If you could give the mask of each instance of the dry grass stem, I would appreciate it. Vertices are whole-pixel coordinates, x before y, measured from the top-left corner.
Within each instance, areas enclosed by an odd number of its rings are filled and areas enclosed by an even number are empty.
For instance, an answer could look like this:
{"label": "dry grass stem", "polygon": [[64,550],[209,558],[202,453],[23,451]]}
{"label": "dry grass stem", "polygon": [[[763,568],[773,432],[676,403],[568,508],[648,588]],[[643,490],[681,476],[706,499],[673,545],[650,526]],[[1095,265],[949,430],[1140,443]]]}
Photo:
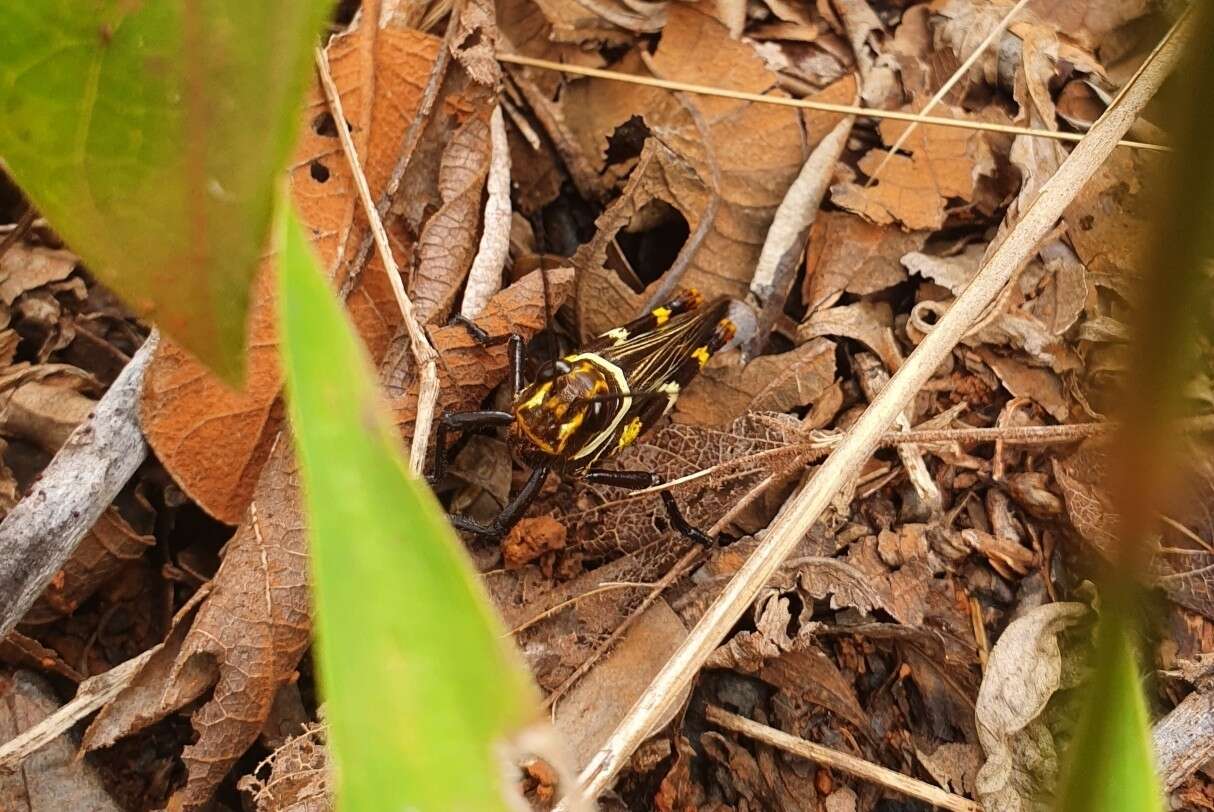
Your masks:
{"label": "dry grass stem", "polygon": [[315,51],[315,59],[320,80],[346,157],[378,251],[402,316],[410,341],[411,350],[417,362],[420,375],[418,404],[409,462],[413,476],[421,476],[425,464],[427,447],[439,391],[436,353],[414,315],[413,306],[406,292],[379,213],[373,200],[353,142],[341,103],[340,96],[331,75],[326,54],[319,46]]}
{"label": "dry grass stem", "polygon": [[982,812],[982,807],[976,802],[860,758],[786,733],[732,713],[713,705],[708,705],[705,710],[708,720],[720,726],[817,763],[846,773],[952,812]]}
{"label": "dry grass stem", "polygon": [[[816,110],[844,115],[915,122],[926,125],[995,132],[1044,138],[1064,141],[1081,142],[1086,134],[1053,131],[978,121],[937,117],[920,114],[822,102],[806,99],[772,96],[629,74],[523,56],[515,53],[498,52],[498,60],[505,63],[653,87],[752,102]],[[1113,146],[1160,152],[1170,151],[1170,146],[1120,139]]]}
{"label": "dry grass stem", "polygon": [[1165,38],[1140,71],[1046,183],[955,302],[858,419],[847,436],[826,459],[813,477],[769,528],[768,535],[730,581],[580,776],[589,797],[596,797],[607,789],[635,750],[681,698],[703,663],[751,604],[757,594],[838,493],[845,488],[880,444],[882,437],[924,383],[929,380],[966,332],[1034,251],[1078,193],[1105,161],[1176,63],[1193,27],[1188,14]]}

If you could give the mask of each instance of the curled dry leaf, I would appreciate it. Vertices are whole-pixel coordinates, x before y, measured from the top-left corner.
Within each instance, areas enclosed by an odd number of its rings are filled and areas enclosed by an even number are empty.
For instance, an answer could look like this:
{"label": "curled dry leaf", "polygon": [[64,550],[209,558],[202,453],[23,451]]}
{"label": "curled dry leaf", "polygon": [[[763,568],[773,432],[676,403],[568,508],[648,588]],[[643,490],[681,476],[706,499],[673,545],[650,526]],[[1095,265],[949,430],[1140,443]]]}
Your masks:
{"label": "curled dry leaf", "polygon": [[439,184],[442,206],[427,222],[418,240],[416,268],[410,281],[409,292],[419,324],[425,324],[446,318],[475,256],[478,240],[482,193],[489,170],[490,130],[488,122],[480,118],[471,118],[455,131],[444,150],[440,166]]}
{"label": "curled dry leaf", "polygon": [[[120,812],[123,808],[109,795],[91,763],[76,757],[76,748],[70,733],[65,733],[28,757],[16,769],[0,771],[0,807],[8,812],[35,812],[39,810],[89,810],[93,812]],[[30,672],[19,671],[11,675],[0,675],[0,740],[7,741],[36,725],[59,708],[59,703],[50,685]]]}
{"label": "curled dry leaf", "polygon": [[798,340],[807,341],[820,336],[846,337],[857,340],[876,353],[889,372],[895,372],[900,368],[903,360],[902,353],[892,331],[892,312],[889,305],[883,302],[872,302],[865,300],[854,304],[835,307],[816,312],[798,328]]}
{"label": "curled dry leaf", "polygon": [[1073,687],[1078,669],[1073,653],[1060,644],[1059,638],[1088,615],[1088,607],[1079,603],[1053,603],[1034,607],[1008,625],[991,651],[975,709],[979,738],[987,757],[976,778],[977,794],[985,809],[995,812],[1018,812],[1037,808],[1032,802],[1041,786],[1052,786],[1058,768],[1057,754],[1051,734],[1040,717],[1049,700],[1058,689]]}
{"label": "curled dry leaf", "polygon": [[0,301],[11,307],[21,294],[52,282],[62,281],[70,275],[78,263],[77,256],[69,251],[28,245],[19,242],[8,247],[0,257]]}
{"label": "curled dry leaf", "polygon": [[[254,287],[250,317],[247,378],[244,392],[232,392],[181,349],[166,341],[150,368],[141,405],[142,423],[150,444],[179,485],[208,513],[232,525],[241,520],[284,414],[279,398],[282,380],[277,363],[277,339],[274,328],[272,257],[266,259]],[[418,105],[440,42],[419,32],[377,27],[377,15],[365,10],[355,30],[332,39],[328,47],[329,61],[374,198],[386,188],[402,133]],[[330,273],[339,272],[357,250],[367,223],[357,212],[353,182],[321,90],[315,86],[309,90],[290,180],[292,195],[303,222],[312,229],[314,247]],[[382,269],[373,259],[346,302],[372,356],[379,358],[401,319]],[[395,245],[407,259],[408,239]]]}
{"label": "curled dry leaf", "polygon": [[674,422],[708,426],[722,426],[747,413],[764,411],[783,412],[813,404],[833,385],[836,376],[834,343],[824,339],[814,339],[786,353],[760,356],[743,365],[738,364],[736,353],[725,353],[714,359],[701,375],[677,400],[673,418]]}
{"label": "curled dry leaf", "polygon": [[153,536],[137,532],[114,506],[110,506],[101,516],[81,541],[58,575],[50,583],[22,621],[27,624],[45,623],[73,611],[131,562],[140,558],[156,543]]}

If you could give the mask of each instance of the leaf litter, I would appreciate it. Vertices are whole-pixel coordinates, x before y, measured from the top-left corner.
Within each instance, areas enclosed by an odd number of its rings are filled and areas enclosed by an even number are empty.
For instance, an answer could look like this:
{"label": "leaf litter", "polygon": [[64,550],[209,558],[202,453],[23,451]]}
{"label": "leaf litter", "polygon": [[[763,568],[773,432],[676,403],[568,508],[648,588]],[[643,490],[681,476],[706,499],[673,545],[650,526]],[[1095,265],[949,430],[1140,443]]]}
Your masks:
{"label": "leaf litter", "polygon": [[[996,429],[1001,439],[927,441],[878,451],[707,663],[681,707],[635,756],[617,792],[624,809],[874,809],[898,793],[709,724],[706,702],[999,809],[1038,809],[1068,727],[1059,721],[1079,678],[1092,594],[1083,582],[1110,551],[1115,511],[1102,494],[1098,443],[1014,441],[1019,431],[1102,418],[1125,366],[1125,340],[1149,210],[1142,180],[1154,167],[1150,155],[1119,149],[1074,201],[1057,229],[907,408],[901,431]],[[746,299],[774,215],[808,156],[840,119],[832,115],[496,64],[493,48],[590,67],[782,96],[917,112],[1004,15],[1000,8],[963,0],[906,6],[881,2],[669,4],[499,0],[465,5],[452,26],[442,3],[426,15],[367,0],[349,29],[330,37],[326,53],[374,199],[383,200],[389,242],[439,357],[440,409],[504,408],[505,347],[480,347],[451,316],[487,234],[485,222],[493,109],[509,137],[514,214],[488,230],[509,229],[504,285],[476,321],[491,335],[524,332],[537,359],[627,321],[682,284]],[[776,297],[770,331],[749,359],[723,352],[683,394],[665,425],[614,459],[618,468],[655,470],[695,525],[718,533],[718,546],[694,549],[670,529],[658,495],[553,480],[502,546],[468,538],[469,550],[584,765],[821,459],[947,308],[1070,147],[1042,139],[920,125],[891,153],[907,123],[860,118],[853,126]],[[100,789],[115,809],[202,808],[216,797],[262,810],[328,809],[330,788],[312,670],[306,557],[264,269],[253,298],[249,387],[232,393],[167,340],[151,367],[140,410],[153,453],[0,650],[4,684],[30,685],[29,670],[54,674],[53,702],[70,698],[70,685],[158,647],[86,729],[87,771],[63,785],[77,801]],[[47,228],[37,222],[0,256],[0,508],[10,510],[141,342],[145,328],[123,311]],[[1032,3],[933,111],[937,115],[1058,130],[1087,127],[1150,49],[1157,11],[1132,0],[1100,12],[1083,3]],[[323,93],[310,89],[290,189],[373,357],[407,445],[415,426],[420,379],[378,257],[362,248],[369,234]],[[1148,582],[1160,597],[1157,705],[1170,708],[1191,692],[1214,643],[1208,448],[1193,440],[1191,486],[1164,515]],[[461,511],[490,518],[523,475],[498,436],[463,439],[440,495]],[[1199,770],[1176,793],[1212,806],[1212,784]],[[545,797],[543,766],[527,767],[532,798]],[[294,737],[269,734],[286,706]]]}

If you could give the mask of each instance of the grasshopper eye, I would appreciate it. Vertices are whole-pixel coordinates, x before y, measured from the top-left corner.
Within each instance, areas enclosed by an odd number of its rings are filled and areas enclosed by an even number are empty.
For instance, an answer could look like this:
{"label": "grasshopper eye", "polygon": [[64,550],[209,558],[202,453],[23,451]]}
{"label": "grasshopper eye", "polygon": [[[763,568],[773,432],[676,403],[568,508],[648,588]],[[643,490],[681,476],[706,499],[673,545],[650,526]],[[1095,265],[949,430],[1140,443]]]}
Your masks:
{"label": "grasshopper eye", "polygon": [[537,382],[547,382],[552,380],[561,375],[568,374],[571,370],[570,365],[562,359],[558,359],[544,363],[537,372]]}

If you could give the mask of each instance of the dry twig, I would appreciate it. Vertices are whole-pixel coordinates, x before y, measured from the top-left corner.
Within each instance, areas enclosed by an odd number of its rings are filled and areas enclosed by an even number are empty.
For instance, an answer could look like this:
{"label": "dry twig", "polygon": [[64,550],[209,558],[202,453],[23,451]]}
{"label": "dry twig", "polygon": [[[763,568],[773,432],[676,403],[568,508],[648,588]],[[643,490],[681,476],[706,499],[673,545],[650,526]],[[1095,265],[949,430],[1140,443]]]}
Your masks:
{"label": "dry twig", "polygon": [[1102,165],[1175,64],[1192,29],[1190,14],[1171,30],[1140,71],[1047,182],[1013,228],[1009,230],[966,289],[861,416],[848,435],[818,469],[814,477],[770,527],[765,539],[730,581],[580,776],[589,797],[596,797],[607,788],[635,750],[684,693],[705,660],[751,604],[757,594],[826,508],[877,448],[884,433],[970,327],[1046,236],[1075,196]]}
{"label": "dry twig", "polygon": [[836,769],[952,812],[982,812],[981,806],[976,802],[855,756],[800,738],[732,713],[713,705],[706,705],[706,715],[708,720],[723,727],[819,764]]}
{"label": "dry twig", "polygon": [[416,476],[421,476],[425,464],[427,447],[439,391],[436,353],[414,315],[413,306],[406,292],[381,219],[373,200],[352,139],[342,106],[339,93],[332,78],[325,53],[319,46],[315,51],[315,59],[322,86],[336,124],[337,130],[374,238],[376,246],[401,313],[410,341],[411,350],[417,362],[420,375],[420,387],[415,425],[410,456],[410,470]]}
{"label": "dry twig", "polygon": [[146,457],[147,449],[138,420],[138,404],[145,371],[158,341],[158,334],[153,332],[99,401],[91,416],[74,430],[27,495],[0,521],[0,639],[14,628]]}

